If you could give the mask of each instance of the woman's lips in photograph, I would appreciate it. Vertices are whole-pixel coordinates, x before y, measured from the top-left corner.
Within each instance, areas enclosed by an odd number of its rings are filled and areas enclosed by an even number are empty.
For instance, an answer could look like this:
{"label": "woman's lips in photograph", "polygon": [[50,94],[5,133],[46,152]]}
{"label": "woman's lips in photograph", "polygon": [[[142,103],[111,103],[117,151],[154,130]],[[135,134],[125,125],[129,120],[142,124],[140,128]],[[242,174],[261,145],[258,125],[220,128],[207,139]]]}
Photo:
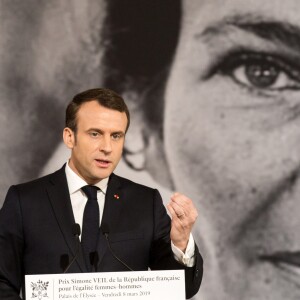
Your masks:
{"label": "woman's lips in photograph", "polygon": [[300,251],[293,251],[295,252],[289,251],[279,251],[271,254],[261,255],[259,258],[260,260],[274,264],[277,267],[284,271],[295,274],[300,275]]}

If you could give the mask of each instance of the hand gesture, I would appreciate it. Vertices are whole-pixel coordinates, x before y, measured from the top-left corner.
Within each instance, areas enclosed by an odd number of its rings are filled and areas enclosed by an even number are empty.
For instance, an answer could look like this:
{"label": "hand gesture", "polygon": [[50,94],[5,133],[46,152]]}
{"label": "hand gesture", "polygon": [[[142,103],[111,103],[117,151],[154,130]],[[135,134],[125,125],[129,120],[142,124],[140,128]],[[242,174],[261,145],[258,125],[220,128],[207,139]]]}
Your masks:
{"label": "hand gesture", "polygon": [[171,229],[170,237],[174,245],[184,252],[187,246],[192,228],[198,216],[197,211],[191,199],[182,194],[178,193],[174,193],[171,197],[169,202],[167,206],[168,210],[170,213],[172,218]]}

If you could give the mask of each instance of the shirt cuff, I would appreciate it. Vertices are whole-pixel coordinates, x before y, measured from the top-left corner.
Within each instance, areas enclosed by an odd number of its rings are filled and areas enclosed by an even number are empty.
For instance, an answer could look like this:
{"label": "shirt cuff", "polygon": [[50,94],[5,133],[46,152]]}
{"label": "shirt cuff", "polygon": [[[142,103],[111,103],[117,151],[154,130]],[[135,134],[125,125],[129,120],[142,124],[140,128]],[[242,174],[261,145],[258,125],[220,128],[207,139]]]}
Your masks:
{"label": "shirt cuff", "polygon": [[171,246],[174,256],[175,259],[179,262],[183,264],[188,267],[193,267],[195,264],[195,254],[194,256],[195,250],[195,243],[192,234],[190,234],[189,240],[185,253],[175,246],[171,240]]}

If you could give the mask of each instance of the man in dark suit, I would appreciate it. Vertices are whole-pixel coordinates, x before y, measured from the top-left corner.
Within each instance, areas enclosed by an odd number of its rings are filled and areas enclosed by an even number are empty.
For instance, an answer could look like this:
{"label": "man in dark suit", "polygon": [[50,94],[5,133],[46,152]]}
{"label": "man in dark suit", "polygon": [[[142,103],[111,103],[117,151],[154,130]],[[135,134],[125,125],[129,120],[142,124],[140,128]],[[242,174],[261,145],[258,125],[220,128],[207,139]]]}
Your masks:
{"label": "man in dark suit", "polygon": [[[121,157],[126,133],[130,122],[130,116],[126,105],[120,96],[108,89],[91,89],[75,96],[66,111],[66,127],[63,133],[64,142],[71,151],[71,158],[63,168],[54,173],[28,183],[12,186],[9,190],[0,214],[0,300],[19,299],[20,288],[24,286],[24,274],[61,273],[65,271],[72,272],[103,272],[133,270],[143,270],[184,269],[186,278],[186,295],[188,299],[198,292],[202,280],[203,264],[202,258],[194,242],[191,231],[197,217],[197,212],[191,200],[182,194],[176,193],[172,196],[168,205],[168,209],[172,217],[172,222],[167,214],[158,191],[117,176],[113,172]],[[91,219],[96,220],[96,238],[92,239],[95,248],[90,249],[91,238],[87,241],[93,230],[90,223]],[[81,247],[74,231],[75,222],[82,226]],[[95,192],[94,202],[85,187]],[[70,265],[70,259],[75,256],[77,260]],[[90,204],[95,206],[87,213]]]}

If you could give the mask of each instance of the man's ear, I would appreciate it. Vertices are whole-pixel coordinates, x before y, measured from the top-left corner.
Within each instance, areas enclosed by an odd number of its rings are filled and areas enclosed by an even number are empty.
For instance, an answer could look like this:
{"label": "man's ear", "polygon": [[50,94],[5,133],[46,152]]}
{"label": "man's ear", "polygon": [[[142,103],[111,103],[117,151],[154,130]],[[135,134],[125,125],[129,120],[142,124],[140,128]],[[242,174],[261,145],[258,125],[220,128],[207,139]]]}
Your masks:
{"label": "man's ear", "polygon": [[75,134],[70,128],[66,127],[65,127],[63,131],[63,139],[65,144],[69,149],[73,149],[73,148],[75,144]]}

